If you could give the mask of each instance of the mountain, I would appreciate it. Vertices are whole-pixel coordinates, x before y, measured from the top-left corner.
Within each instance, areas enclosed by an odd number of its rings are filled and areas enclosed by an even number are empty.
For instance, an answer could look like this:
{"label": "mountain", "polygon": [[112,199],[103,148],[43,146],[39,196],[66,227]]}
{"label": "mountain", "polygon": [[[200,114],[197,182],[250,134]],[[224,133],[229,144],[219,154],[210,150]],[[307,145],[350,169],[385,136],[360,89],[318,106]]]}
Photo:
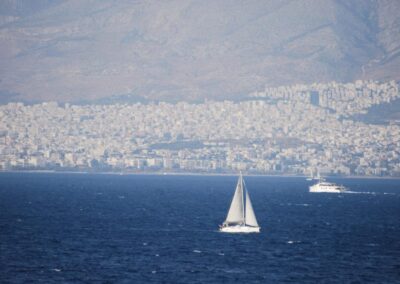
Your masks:
{"label": "mountain", "polygon": [[324,82],[333,80],[343,82],[359,79],[373,79],[377,80],[400,79],[400,1],[376,0],[331,1],[305,0],[236,1],[224,0],[217,1],[173,0],[169,1],[47,0],[26,1],[22,0],[3,0],[0,5],[0,98],[3,103],[12,100],[35,101],[90,101],[116,96],[131,96],[165,100],[187,100],[237,98],[264,87],[301,83]]}

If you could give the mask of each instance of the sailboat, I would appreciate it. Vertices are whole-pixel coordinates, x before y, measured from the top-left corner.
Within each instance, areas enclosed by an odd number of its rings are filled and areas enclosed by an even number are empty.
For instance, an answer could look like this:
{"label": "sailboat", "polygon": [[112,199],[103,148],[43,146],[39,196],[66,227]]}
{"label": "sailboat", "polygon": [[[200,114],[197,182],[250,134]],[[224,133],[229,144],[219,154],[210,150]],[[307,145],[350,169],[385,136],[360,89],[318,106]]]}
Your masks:
{"label": "sailboat", "polygon": [[240,174],[236,188],[226,219],[220,227],[220,232],[233,233],[256,233],[260,232],[260,228],[257,222],[256,218],[249,195],[247,190],[241,173]]}
{"label": "sailboat", "polygon": [[311,168],[310,173],[310,175],[305,179],[308,181],[312,181],[314,178],[313,170]]}

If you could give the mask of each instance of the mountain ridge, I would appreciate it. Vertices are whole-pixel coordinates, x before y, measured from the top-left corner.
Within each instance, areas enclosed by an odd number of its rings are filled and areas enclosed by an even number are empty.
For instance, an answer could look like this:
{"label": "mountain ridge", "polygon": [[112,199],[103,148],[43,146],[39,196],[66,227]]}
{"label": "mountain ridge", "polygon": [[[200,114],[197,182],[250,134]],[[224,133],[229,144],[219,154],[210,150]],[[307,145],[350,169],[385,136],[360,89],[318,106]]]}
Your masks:
{"label": "mountain ridge", "polygon": [[361,79],[388,80],[400,80],[400,20],[396,16],[400,8],[400,2],[383,0],[363,1],[305,1],[250,1],[245,4],[239,1],[156,1],[152,2],[110,1],[55,1],[39,0],[37,6],[21,0],[8,0],[0,4],[0,58],[3,63],[0,69],[0,96],[2,101],[13,100],[74,102],[83,99],[91,101],[120,94],[134,94],[148,99],[177,100],[196,100],[204,98],[237,98],[264,87],[303,83],[336,81],[343,82]]}

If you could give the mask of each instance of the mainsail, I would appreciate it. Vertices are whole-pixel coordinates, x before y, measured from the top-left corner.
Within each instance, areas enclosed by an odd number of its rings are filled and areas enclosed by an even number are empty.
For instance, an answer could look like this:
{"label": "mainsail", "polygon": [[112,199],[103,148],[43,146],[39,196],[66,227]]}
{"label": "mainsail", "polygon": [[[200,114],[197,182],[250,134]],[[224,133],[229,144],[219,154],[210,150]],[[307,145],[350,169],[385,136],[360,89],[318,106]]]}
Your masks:
{"label": "mainsail", "polygon": [[244,222],[244,212],[243,191],[243,185],[242,178],[241,175],[237,184],[234,196],[231,203],[230,208],[228,212],[227,217],[224,223],[232,224],[243,224]]}

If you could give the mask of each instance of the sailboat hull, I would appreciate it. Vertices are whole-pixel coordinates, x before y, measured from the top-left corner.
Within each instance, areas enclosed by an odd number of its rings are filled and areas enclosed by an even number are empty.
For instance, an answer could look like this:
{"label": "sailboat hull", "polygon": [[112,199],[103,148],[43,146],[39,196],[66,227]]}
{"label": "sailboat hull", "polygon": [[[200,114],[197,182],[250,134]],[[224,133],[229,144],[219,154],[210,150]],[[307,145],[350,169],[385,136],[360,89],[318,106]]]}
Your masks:
{"label": "sailboat hull", "polygon": [[229,233],[259,233],[260,231],[260,227],[253,227],[241,225],[236,225],[238,226],[230,226],[222,227],[220,228],[220,232]]}

